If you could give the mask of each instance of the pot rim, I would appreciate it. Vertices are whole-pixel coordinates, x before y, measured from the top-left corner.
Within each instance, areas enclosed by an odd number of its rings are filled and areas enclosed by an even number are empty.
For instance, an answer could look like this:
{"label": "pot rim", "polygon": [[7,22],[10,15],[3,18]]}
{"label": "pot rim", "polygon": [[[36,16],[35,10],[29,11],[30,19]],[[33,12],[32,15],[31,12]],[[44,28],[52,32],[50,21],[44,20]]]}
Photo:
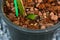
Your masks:
{"label": "pot rim", "polygon": [[16,29],[20,30],[21,31],[32,33],[43,33],[51,31],[56,29],[60,26],[60,22],[53,26],[45,29],[36,30],[32,30],[27,28],[23,28],[19,26],[13,24],[4,14],[3,7],[2,8],[3,0],[1,3],[1,9],[0,9],[2,12],[0,14],[1,16],[7,24],[8,25],[10,25]]}

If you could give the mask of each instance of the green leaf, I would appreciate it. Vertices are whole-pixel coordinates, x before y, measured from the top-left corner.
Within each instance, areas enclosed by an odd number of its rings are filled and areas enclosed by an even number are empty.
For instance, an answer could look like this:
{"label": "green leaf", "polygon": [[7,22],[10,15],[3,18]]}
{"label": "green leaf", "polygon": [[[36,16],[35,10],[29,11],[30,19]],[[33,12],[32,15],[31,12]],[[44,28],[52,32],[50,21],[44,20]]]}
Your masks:
{"label": "green leaf", "polygon": [[18,6],[19,11],[22,16],[24,12],[25,12],[22,0],[17,0]]}
{"label": "green leaf", "polygon": [[35,20],[37,16],[38,15],[33,14],[29,14],[28,16],[27,14],[27,18],[33,20]]}

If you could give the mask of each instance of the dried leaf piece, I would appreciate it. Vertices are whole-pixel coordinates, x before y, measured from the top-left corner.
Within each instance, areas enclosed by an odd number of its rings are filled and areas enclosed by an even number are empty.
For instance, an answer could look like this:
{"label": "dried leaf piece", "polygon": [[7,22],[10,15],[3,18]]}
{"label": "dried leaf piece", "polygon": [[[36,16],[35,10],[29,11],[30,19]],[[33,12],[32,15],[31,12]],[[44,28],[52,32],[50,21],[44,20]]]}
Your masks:
{"label": "dried leaf piece", "polygon": [[19,11],[21,15],[23,15],[25,11],[24,8],[22,0],[17,0],[18,6]]}

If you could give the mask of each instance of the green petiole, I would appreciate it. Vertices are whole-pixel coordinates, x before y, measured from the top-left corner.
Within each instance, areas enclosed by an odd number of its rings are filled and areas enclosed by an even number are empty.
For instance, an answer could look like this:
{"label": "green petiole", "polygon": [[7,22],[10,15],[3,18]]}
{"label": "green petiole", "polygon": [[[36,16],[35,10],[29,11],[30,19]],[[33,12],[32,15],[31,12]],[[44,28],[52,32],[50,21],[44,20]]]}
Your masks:
{"label": "green petiole", "polygon": [[18,7],[17,0],[14,0],[15,11],[16,13],[15,12],[17,18],[18,16]]}

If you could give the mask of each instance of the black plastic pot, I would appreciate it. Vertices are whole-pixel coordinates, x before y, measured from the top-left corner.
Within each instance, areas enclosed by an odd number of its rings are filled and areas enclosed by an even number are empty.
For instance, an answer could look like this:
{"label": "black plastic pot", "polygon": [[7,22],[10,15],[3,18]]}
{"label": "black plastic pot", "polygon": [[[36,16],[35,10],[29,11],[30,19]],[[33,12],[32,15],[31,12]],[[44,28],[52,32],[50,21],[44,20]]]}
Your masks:
{"label": "black plastic pot", "polygon": [[60,24],[60,22],[55,25],[53,26],[55,27],[51,27],[43,30],[31,30],[26,28],[22,28],[12,23],[4,14],[3,10],[1,9],[3,9],[2,4],[3,6],[3,2],[4,1],[0,0],[0,6],[1,4],[0,9],[0,15],[3,19],[7,25],[8,28],[10,32],[11,36],[13,40],[52,40],[53,34],[56,29],[59,28]]}

